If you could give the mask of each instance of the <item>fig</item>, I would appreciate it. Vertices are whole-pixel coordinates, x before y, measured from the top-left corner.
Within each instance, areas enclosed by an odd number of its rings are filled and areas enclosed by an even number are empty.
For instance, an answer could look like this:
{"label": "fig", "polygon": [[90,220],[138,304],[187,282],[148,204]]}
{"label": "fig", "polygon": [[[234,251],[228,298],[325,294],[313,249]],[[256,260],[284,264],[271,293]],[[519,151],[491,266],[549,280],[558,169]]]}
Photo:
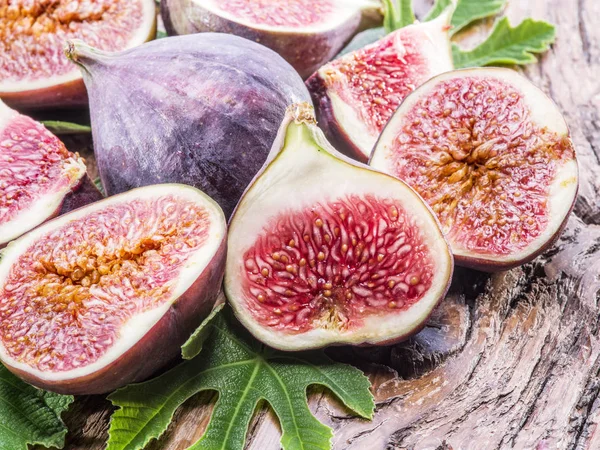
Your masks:
{"label": "fig", "polygon": [[21,109],[38,109],[52,107],[65,107],[87,105],[87,100],[84,85],[79,72],[63,56],[62,49],[67,39],[84,38],[90,43],[106,50],[120,50],[138,45],[154,37],[156,33],[156,8],[154,0],[98,0],[93,2],[77,0],[13,0],[0,2],[0,53],[3,57],[0,61],[0,98],[13,107]]}
{"label": "fig", "polygon": [[146,378],[180,354],[180,347],[211,310],[221,286],[226,254],[226,222],[220,207],[205,194],[190,186],[170,184],[141,188],[97,202],[53,220],[8,245],[4,251],[0,268],[0,360],[8,369],[28,382],[43,389],[66,394],[100,394]]}
{"label": "fig", "polygon": [[255,336],[267,345],[283,350],[305,350],[337,344],[374,345],[397,342],[418,331],[448,289],[453,269],[452,255],[433,213],[416,193],[405,183],[345,157],[333,148],[316,125],[312,107],[301,103],[289,109],[267,163],[248,188],[231,218],[224,290],[238,318]]}
{"label": "fig", "polygon": [[322,67],[306,81],[316,109],[318,122],[328,138],[338,150],[362,162],[367,162],[374,146],[384,126],[405,97],[417,87],[434,76],[453,69],[450,41],[448,33],[452,7],[433,21],[410,25],[393,32],[376,42],[361,49],[346,54]]}
{"label": "fig", "polygon": [[103,198],[87,175],[85,163],[81,157],[68,151],[63,143],[40,123],[11,109],[0,101],[0,248],[4,247],[7,243],[57,215]]}
{"label": "fig", "polygon": [[93,49],[81,42],[71,42],[67,51],[68,56],[81,66],[89,94],[94,148],[101,180],[109,196],[137,187],[168,182],[188,184],[201,189],[217,201],[229,217],[244,190],[266,160],[287,106],[299,101],[310,101],[310,96],[298,74],[277,54],[263,46],[233,35],[209,33],[160,39],[121,53],[111,54]]}
{"label": "fig", "polygon": [[578,189],[578,169],[574,147],[566,122],[554,102],[528,80],[512,70],[499,68],[480,68],[453,71],[430,80],[407,97],[390,120],[375,148],[369,165],[404,180],[420,194],[436,213],[452,249],[457,264],[489,272],[510,269],[533,259],[551,245],[559,236],[573,207]]}
{"label": "fig", "polygon": [[169,35],[179,35],[203,32],[220,32],[238,35],[266,46],[278,53],[296,69],[303,78],[307,78],[317,69],[335,56],[343,47],[362,27],[363,21],[372,22],[375,17],[381,20],[381,3],[376,0],[288,0],[281,2],[266,0],[163,0],[161,8],[162,17]]}

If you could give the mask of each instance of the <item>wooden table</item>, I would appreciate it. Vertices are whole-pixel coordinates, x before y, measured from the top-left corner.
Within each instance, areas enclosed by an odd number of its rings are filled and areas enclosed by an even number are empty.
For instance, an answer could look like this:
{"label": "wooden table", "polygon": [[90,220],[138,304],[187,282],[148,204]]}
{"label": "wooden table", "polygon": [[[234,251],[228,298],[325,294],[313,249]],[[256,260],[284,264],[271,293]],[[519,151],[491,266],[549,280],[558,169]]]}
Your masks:
{"label": "wooden table", "polygon": [[[320,391],[312,394],[309,402],[318,419],[333,428],[335,449],[564,449],[600,449],[600,357],[599,321],[600,257],[600,14],[600,2],[593,0],[511,0],[507,12],[514,25],[527,16],[556,23],[558,30],[557,44],[535,65],[528,67],[524,73],[554,98],[567,118],[576,145],[581,171],[580,195],[564,235],[554,249],[530,265],[493,276],[458,269],[450,293],[424,331],[406,343],[392,347],[372,349],[338,349],[330,353],[338,359],[356,362],[369,374],[378,405],[373,422],[354,419],[339,404]],[[67,449],[89,450],[104,449],[111,407],[102,397],[79,398],[66,418],[70,428]],[[205,393],[190,400],[176,413],[175,420],[163,438],[148,447],[153,450],[185,449],[203,434],[216,396]],[[272,411],[262,409],[256,415],[248,434],[248,448],[259,450],[279,449],[280,432]],[[462,42],[474,42],[489,30],[491,23],[482,23],[460,36]],[[416,2],[418,14],[427,10],[428,2]]]}

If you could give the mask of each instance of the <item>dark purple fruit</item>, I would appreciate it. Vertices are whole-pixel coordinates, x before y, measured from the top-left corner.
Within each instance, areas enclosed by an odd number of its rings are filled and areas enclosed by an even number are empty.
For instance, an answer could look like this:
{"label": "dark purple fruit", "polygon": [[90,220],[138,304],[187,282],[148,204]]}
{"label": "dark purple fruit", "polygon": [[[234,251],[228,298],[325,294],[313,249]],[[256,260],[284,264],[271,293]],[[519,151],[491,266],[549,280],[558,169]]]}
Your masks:
{"label": "dark purple fruit", "polygon": [[183,183],[198,187],[217,201],[229,216],[247,185],[265,161],[287,106],[297,101],[310,101],[310,97],[300,77],[280,56],[265,47],[238,37],[224,34],[204,33],[157,40],[128,51],[112,54],[93,49],[81,42],[71,43],[67,51],[68,56],[81,66],[90,101],[94,148],[103,185],[110,196],[136,187],[167,182]]}

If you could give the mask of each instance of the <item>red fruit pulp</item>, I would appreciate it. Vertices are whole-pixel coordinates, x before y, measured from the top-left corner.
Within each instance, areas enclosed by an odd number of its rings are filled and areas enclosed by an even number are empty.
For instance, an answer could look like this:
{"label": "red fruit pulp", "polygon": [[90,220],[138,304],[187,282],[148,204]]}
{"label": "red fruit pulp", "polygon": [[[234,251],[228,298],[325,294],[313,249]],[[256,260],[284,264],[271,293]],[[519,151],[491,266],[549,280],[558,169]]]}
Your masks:
{"label": "red fruit pulp", "polygon": [[422,47],[423,32],[417,27],[408,27],[381,40],[376,44],[366,47],[353,53],[346,58],[342,58],[331,63],[331,68],[339,71],[343,76],[333,78],[332,89],[348,103],[359,105],[357,111],[362,122],[368,125],[372,134],[379,134],[394,112],[405,97],[423,82],[432,76],[428,55],[423,54]]}
{"label": "red fruit pulp", "polygon": [[283,1],[261,0],[231,0],[218,2],[218,6],[221,10],[229,13],[240,19],[244,20],[257,25],[262,25],[274,27],[305,27],[317,25],[325,23],[327,19],[335,10],[335,5],[333,0],[320,0],[316,2],[313,0],[291,0]]}
{"label": "red fruit pulp", "polygon": [[431,287],[435,262],[417,227],[411,222],[410,215],[392,200],[369,195],[351,195],[336,201],[316,204],[309,210],[284,212],[271,221],[244,256],[246,272],[244,289],[250,293],[249,310],[262,325],[291,333],[303,332],[316,327],[322,328],[357,329],[361,324],[361,319],[369,315],[388,314],[405,310],[418,301]]}
{"label": "red fruit pulp", "polygon": [[135,32],[140,29],[143,19],[143,9],[141,0],[96,0],[92,2],[81,0],[11,0],[8,5],[0,5],[0,54],[5,55],[0,60],[0,80],[5,81],[35,80],[64,75],[73,71],[74,67],[63,54],[63,48],[66,41],[75,38],[85,39],[88,43],[105,50],[117,50],[126,47]]}
{"label": "red fruit pulp", "polygon": [[76,162],[75,155],[69,152],[60,140],[39,123],[25,116],[17,116],[0,131],[0,224],[5,224],[32,205],[37,200],[47,194],[59,192],[82,176],[81,168]]}
{"label": "red fruit pulp", "polygon": [[171,298],[181,269],[192,255],[207,242],[211,217],[205,208],[192,202],[166,196],[158,199],[139,199],[99,210],[47,233],[21,255],[11,270],[0,294],[0,338],[10,357],[39,370],[55,372],[66,371],[92,363],[104,355],[118,338],[124,323],[134,316],[163,304]]}
{"label": "red fruit pulp", "polygon": [[449,240],[476,252],[503,255],[525,248],[544,231],[548,222],[548,204],[549,188],[561,164],[574,158],[574,148],[569,138],[538,127],[532,121],[530,111],[521,92],[511,85],[498,79],[463,77],[445,81],[411,107],[395,137],[389,157],[393,173],[416,189],[436,213]]}

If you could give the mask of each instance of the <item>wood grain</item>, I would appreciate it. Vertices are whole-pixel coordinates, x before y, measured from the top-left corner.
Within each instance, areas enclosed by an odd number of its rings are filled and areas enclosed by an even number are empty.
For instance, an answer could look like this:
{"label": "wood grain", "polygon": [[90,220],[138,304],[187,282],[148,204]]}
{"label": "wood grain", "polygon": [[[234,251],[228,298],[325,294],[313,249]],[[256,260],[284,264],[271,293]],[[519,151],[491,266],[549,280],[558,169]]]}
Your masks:
{"label": "wood grain", "polygon": [[[526,68],[523,72],[557,102],[570,125],[580,161],[581,179],[580,195],[567,229],[555,248],[533,263],[512,271],[491,276],[458,269],[450,294],[431,320],[428,327],[411,340],[400,345],[372,350],[344,348],[329,352],[339,360],[357,362],[369,374],[378,404],[373,422],[356,420],[325,392],[313,392],[310,397],[311,408],[322,422],[335,429],[334,449],[600,449],[600,341],[599,337],[600,241],[600,3],[593,0],[511,0],[506,13],[515,24],[526,17],[548,20],[558,26],[558,41],[539,63]],[[80,398],[66,419],[71,430],[66,448],[92,450],[104,448],[111,408],[101,397]],[[174,422],[165,435],[149,449],[184,450],[203,434],[216,396],[205,393],[190,400],[178,411]],[[247,449],[264,450],[279,449],[280,430],[273,413],[264,407],[257,412],[249,432]],[[468,46],[488,32],[492,22],[486,21],[458,36]],[[417,13],[427,11],[427,2],[417,2]]]}

